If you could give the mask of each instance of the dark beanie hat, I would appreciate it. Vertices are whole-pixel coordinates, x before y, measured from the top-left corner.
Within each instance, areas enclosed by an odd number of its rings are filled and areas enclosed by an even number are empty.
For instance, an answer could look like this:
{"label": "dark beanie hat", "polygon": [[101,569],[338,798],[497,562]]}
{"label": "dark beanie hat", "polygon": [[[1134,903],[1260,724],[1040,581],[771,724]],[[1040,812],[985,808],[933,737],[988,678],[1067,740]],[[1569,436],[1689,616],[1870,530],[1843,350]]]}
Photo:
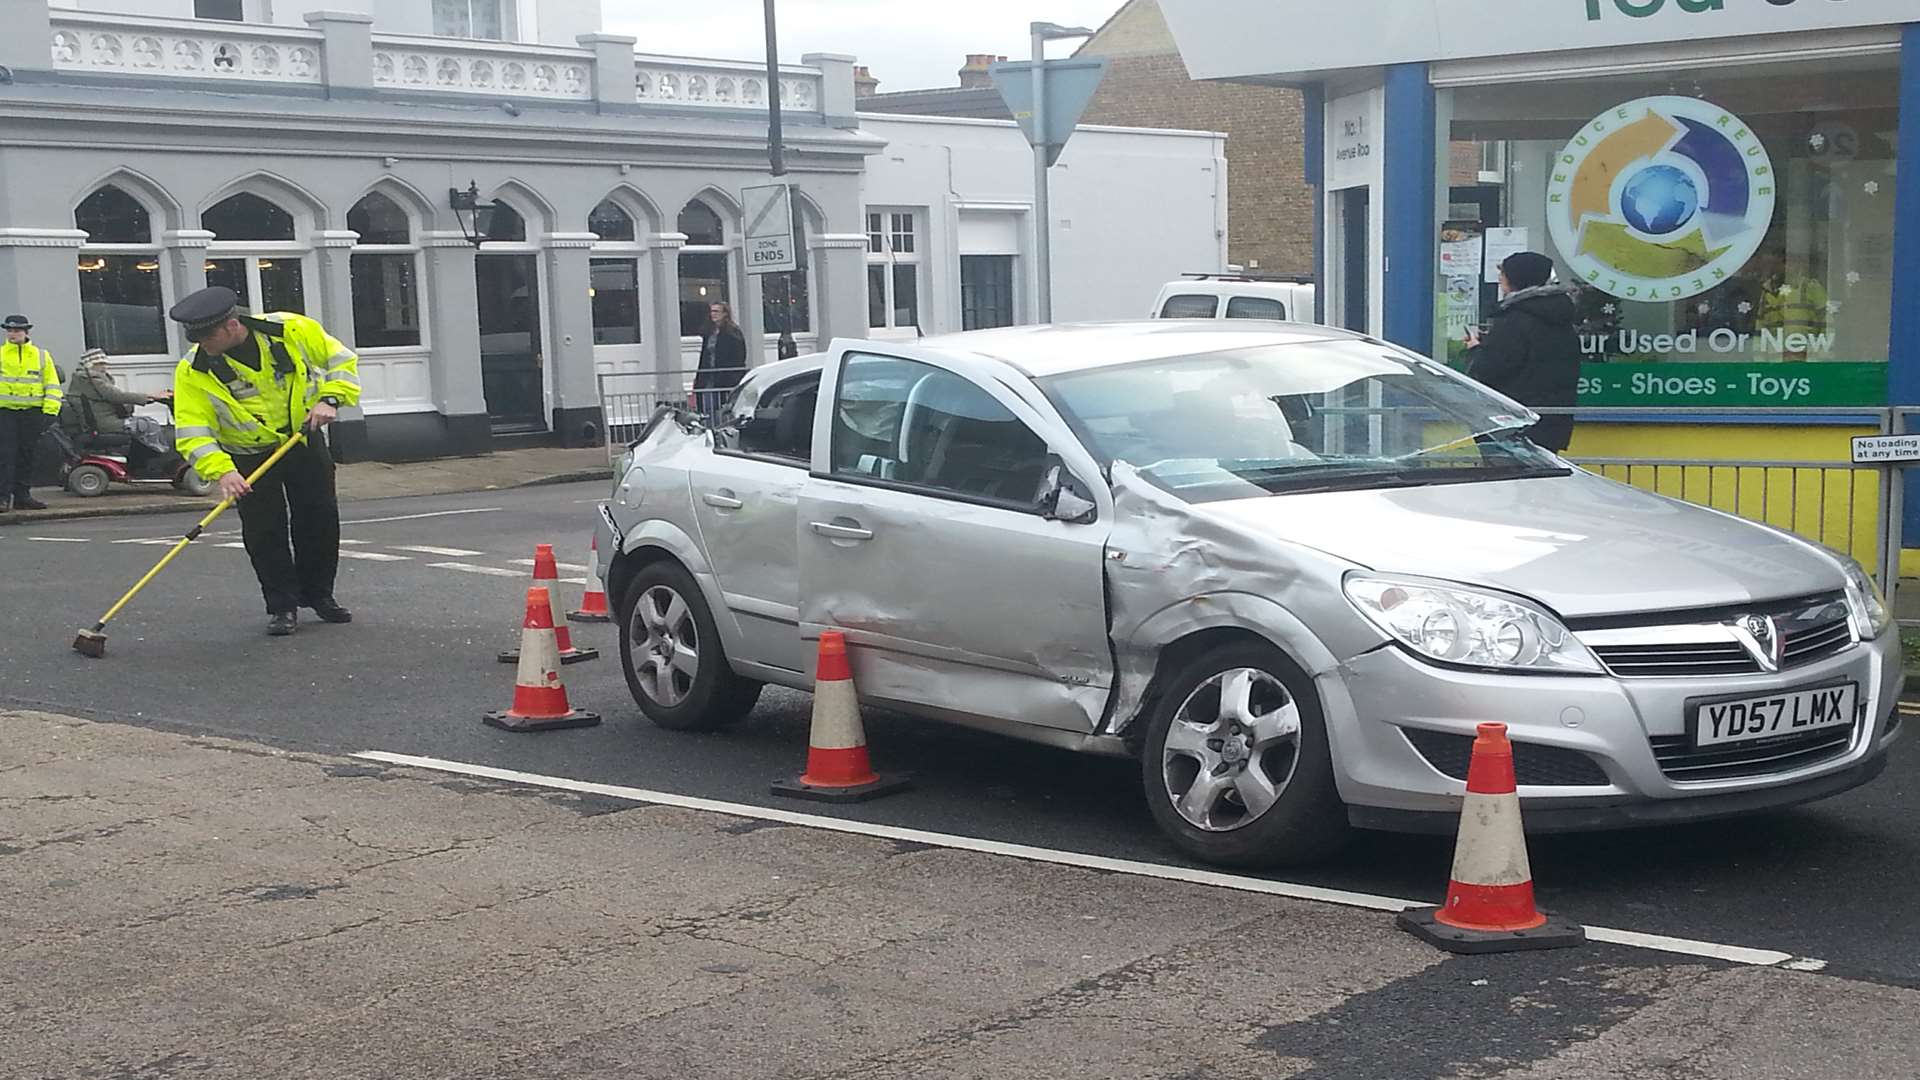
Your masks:
{"label": "dark beanie hat", "polygon": [[1523,251],[1511,255],[1501,263],[1501,268],[1515,291],[1543,286],[1549,283],[1554,273],[1554,263],[1549,257],[1535,252]]}

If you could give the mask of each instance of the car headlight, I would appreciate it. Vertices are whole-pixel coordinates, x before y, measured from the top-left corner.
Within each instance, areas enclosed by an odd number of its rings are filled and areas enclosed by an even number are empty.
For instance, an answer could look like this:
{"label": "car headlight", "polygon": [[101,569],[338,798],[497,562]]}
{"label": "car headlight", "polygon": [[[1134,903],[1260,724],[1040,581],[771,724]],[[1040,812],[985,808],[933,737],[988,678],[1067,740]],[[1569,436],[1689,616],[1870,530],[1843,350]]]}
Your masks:
{"label": "car headlight", "polygon": [[1859,564],[1851,559],[1842,559],[1847,580],[1846,593],[1848,604],[1858,635],[1864,640],[1876,640],[1892,622],[1892,615],[1879,588]]}
{"label": "car headlight", "polygon": [[1420,580],[1353,574],[1343,584],[1349,601],[1371,622],[1422,659],[1441,664],[1539,673],[1602,674],[1600,662],[1560,621],[1542,607],[1520,598],[1470,587]]}

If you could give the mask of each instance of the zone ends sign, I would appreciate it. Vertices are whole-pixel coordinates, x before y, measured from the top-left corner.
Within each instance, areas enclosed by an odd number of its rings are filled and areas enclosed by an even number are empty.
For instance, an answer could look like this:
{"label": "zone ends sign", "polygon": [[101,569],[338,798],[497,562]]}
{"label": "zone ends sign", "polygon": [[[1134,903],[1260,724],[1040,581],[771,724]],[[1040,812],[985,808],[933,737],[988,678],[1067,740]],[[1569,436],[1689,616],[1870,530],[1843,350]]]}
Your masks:
{"label": "zone ends sign", "polygon": [[801,269],[800,254],[802,243],[797,225],[798,218],[793,211],[793,194],[790,184],[778,183],[742,189],[746,227],[743,249],[747,273],[754,275],[790,272]]}

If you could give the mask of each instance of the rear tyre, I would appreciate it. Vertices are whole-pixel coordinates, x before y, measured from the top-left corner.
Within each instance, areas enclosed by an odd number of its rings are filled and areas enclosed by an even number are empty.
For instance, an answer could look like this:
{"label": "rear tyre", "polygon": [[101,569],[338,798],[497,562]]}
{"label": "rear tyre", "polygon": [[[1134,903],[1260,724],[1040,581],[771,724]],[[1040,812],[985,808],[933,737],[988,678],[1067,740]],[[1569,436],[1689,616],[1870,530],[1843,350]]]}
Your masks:
{"label": "rear tyre", "polygon": [[179,491],[193,497],[209,497],[216,489],[216,484],[203,478],[196,470],[189,466],[183,469],[174,479],[174,486]]}
{"label": "rear tyre", "polygon": [[656,726],[674,731],[711,731],[742,721],[756,704],[764,684],[736,675],[725,654],[707,601],[690,574],[674,562],[658,562],[642,570],[627,588],[620,607],[621,655],[626,679],[636,703]]}
{"label": "rear tyre", "polygon": [[1158,824],[1187,855],[1207,863],[1236,867],[1258,867],[1307,862],[1329,855],[1343,844],[1348,830],[1345,808],[1338,797],[1322,711],[1306,677],[1273,646],[1249,642],[1215,648],[1178,672],[1151,711],[1142,756],[1143,781],[1149,806]]}
{"label": "rear tyre", "polygon": [[86,498],[90,498],[104,495],[110,487],[111,478],[106,470],[96,465],[82,464],[70,470],[66,479],[66,487],[74,495]]}

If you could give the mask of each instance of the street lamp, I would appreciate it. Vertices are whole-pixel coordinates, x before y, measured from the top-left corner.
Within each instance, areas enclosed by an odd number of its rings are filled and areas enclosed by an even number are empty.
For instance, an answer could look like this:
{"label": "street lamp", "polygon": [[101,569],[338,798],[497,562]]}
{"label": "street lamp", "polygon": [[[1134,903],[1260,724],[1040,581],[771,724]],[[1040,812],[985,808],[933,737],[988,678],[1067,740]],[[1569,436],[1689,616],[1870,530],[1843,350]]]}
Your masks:
{"label": "street lamp", "polygon": [[1030,24],[1033,92],[1032,124],[1035,159],[1034,168],[1037,225],[1036,244],[1038,292],[1038,321],[1043,324],[1052,323],[1051,220],[1049,181],[1050,151],[1047,135],[1046,104],[1045,43],[1054,40],[1091,38],[1096,31],[1082,27],[1064,27],[1056,23],[1036,21]]}
{"label": "street lamp", "polygon": [[485,242],[490,234],[494,216],[499,204],[491,202],[481,202],[477,182],[471,181],[467,191],[449,188],[449,204],[461,226],[462,232],[469,244],[477,248]]}

